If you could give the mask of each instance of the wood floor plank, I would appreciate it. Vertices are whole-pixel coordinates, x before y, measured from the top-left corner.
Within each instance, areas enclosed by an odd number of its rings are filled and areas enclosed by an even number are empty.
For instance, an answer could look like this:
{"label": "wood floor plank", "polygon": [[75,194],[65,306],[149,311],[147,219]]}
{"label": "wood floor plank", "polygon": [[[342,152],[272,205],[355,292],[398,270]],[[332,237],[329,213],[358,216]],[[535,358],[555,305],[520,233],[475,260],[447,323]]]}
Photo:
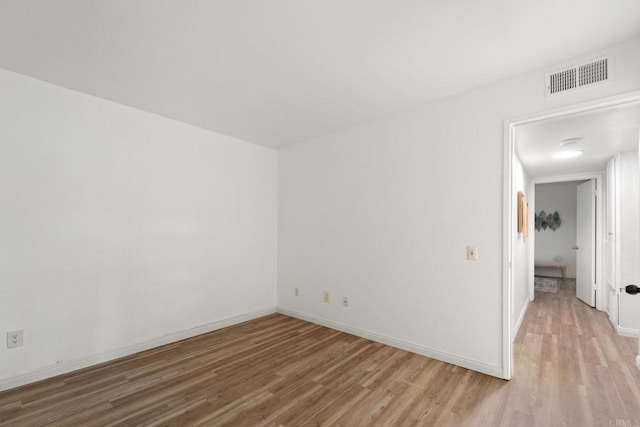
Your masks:
{"label": "wood floor plank", "polygon": [[472,426],[629,425],[640,424],[640,373],[634,364],[638,341],[617,335],[604,314],[587,306],[576,298],[574,280],[560,281],[558,294],[536,292],[536,301],[531,303],[514,346],[515,369],[513,379],[508,382],[327,328],[278,314],[271,315],[5,392],[0,393],[0,426],[190,426],[194,425],[273,426],[468,425]]}

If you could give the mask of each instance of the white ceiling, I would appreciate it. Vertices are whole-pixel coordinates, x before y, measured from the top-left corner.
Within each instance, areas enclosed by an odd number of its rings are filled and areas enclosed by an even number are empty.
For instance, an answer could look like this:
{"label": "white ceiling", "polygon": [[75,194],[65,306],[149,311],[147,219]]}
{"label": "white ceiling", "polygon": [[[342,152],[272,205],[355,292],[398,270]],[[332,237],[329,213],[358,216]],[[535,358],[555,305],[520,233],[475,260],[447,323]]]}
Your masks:
{"label": "white ceiling", "polygon": [[268,1],[222,0],[0,0],[0,67],[49,82],[267,146],[280,147],[337,130],[574,57],[632,37],[640,32],[640,0],[519,0],[467,1],[276,0]]}
{"label": "white ceiling", "polygon": [[[604,171],[607,161],[618,152],[637,151],[640,139],[640,103],[630,104],[536,122],[515,127],[516,151],[521,162],[530,179],[551,177],[591,172]],[[556,160],[551,157],[553,153],[568,149],[585,150],[583,155],[574,159]],[[563,147],[560,145],[562,141],[570,138],[580,138],[575,145]]]}

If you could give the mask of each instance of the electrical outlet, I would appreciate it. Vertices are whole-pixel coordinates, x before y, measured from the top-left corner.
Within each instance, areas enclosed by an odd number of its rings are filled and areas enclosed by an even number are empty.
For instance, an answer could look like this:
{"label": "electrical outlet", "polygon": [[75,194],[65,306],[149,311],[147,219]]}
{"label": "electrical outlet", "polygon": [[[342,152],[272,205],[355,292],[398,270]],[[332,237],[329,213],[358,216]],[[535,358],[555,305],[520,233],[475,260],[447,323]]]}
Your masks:
{"label": "electrical outlet", "polygon": [[324,291],[324,295],[323,299],[325,303],[330,303],[330,295],[329,291]]}
{"label": "electrical outlet", "polygon": [[349,305],[349,297],[345,296],[343,298],[343,307],[348,307]]}
{"label": "electrical outlet", "polygon": [[467,246],[467,260],[478,260],[478,248],[475,246]]}
{"label": "electrical outlet", "polygon": [[11,348],[20,347],[23,345],[23,333],[22,329],[17,331],[7,332],[7,349]]}
{"label": "electrical outlet", "polygon": [[294,294],[296,297],[299,296],[300,292],[299,293],[299,288],[297,287],[295,287],[294,292]]}

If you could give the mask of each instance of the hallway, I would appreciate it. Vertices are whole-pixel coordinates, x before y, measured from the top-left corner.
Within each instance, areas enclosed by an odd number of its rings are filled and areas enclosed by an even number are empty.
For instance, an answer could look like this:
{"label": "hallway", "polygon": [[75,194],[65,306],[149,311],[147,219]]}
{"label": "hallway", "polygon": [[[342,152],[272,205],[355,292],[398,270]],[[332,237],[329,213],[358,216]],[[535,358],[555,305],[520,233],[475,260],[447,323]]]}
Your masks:
{"label": "hallway", "polygon": [[637,339],[618,336],[604,313],[593,309],[575,297],[575,279],[562,280],[558,279],[558,293],[536,292],[534,301],[530,303],[525,319],[514,344],[515,369],[503,422],[510,419],[513,424],[520,416],[523,422],[528,418],[527,414],[534,413],[535,425],[595,425],[599,426],[622,425],[640,425],[640,371],[634,366],[638,345]]}

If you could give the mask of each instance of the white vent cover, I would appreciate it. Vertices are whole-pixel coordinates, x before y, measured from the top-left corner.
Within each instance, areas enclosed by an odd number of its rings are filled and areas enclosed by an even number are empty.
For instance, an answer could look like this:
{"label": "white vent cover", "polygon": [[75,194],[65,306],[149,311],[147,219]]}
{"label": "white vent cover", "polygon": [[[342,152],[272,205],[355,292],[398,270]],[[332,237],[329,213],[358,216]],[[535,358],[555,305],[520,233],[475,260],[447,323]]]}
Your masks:
{"label": "white vent cover", "polygon": [[570,67],[558,72],[551,73],[547,75],[547,94],[552,95],[574,90],[586,86],[607,81],[610,76],[609,62],[608,58],[603,58],[592,62]]}

